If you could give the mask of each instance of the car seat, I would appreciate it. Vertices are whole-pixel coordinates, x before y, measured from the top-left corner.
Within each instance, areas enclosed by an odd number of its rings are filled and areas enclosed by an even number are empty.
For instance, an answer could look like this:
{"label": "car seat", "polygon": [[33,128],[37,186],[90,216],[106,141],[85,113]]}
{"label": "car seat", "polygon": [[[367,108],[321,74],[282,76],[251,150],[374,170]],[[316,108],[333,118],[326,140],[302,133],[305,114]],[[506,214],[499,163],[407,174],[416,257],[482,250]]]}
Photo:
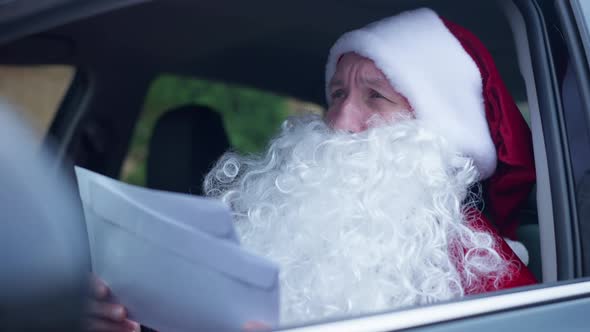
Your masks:
{"label": "car seat", "polygon": [[202,183],[205,176],[217,159],[230,147],[227,135],[224,128],[221,115],[209,107],[190,104],[171,109],[162,115],[157,121],[149,143],[146,176],[146,183],[148,188],[192,194],[202,195]]}

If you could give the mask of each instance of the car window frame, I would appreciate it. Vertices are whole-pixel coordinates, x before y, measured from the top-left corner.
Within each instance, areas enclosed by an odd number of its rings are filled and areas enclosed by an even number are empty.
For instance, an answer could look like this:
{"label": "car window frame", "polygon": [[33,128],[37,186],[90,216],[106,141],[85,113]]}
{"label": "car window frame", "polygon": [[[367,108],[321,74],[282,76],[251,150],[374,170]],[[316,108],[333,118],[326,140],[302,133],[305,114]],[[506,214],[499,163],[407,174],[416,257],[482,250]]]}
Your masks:
{"label": "car window frame", "polygon": [[[552,53],[548,30],[555,22],[555,10],[552,0],[512,0],[525,23],[528,52],[527,59],[529,63],[521,67],[526,82],[528,98],[533,106],[531,110],[533,138],[535,145],[535,158],[537,170],[539,221],[541,236],[541,247],[543,255],[543,281],[570,280],[581,276],[579,256],[579,233],[577,229],[578,220],[575,203],[575,189],[570,156],[559,85],[555,70],[556,63]],[[535,141],[535,136],[542,135],[542,142]]]}
{"label": "car window frame", "polygon": [[566,167],[562,148],[563,134],[557,115],[560,107],[557,82],[552,69],[554,62],[550,52],[546,25],[539,3],[532,0],[506,0],[501,2],[511,25],[517,49],[517,58],[521,73],[524,79],[531,118],[531,123],[537,183],[536,197],[542,261],[543,282],[568,280],[570,250],[562,248],[564,243],[569,243],[569,233],[562,227],[564,220],[569,220],[569,210],[564,202],[564,192],[567,192],[567,179],[564,175]]}
{"label": "car window frame", "polygon": [[72,81],[64,96],[60,105],[51,123],[44,140],[44,145],[51,145],[56,155],[55,160],[59,163],[58,167],[63,166],[69,161],[68,148],[74,138],[75,132],[85,112],[88,94],[90,90],[90,82],[86,71],[81,67],[77,67]]}
{"label": "car window frame", "polygon": [[[450,302],[414,307],[407,309],[367,315],[355,318],[350,318],[300,326],[280,328],[273,331],[290,332],[334,332],[338,331],[363,332],[404,331],[410,329],[414,331],[434,331],[445,330],[470,331],[475,329],[463,329],[464,324],[468,324],[480,331],[482,327],[494,331],[498,331],[496,325],[499,317],[507,313],[520,316],[530,310],[541,309],[552,305],[573,303],[581,299],[585,300],[584,305],[590,306],[590,277],[574,281],[544,284],[472,296]],[[538,331],[538,326],[529,323],[528,328],[518,328],[520,332],[531,331]]]}
{"label": "car window frame", "polygon": [[[590,17],[584,18],[582,9],[578,0],[571,0],[567,1],[554,1],[561,27],[562,36],[567,47],[571,69],[575,78],[576,89],[579,105],[578,111],[583,113],[582,117],[585,124],[586,135],[590,135],[590,33]],[[590,232],[590,221],[587,215],[585,192],[590,191],[590,182],[588,178],[590,174],[590,161],[585,161],[585,173],[583,181],[577,181],[577,187],[575,193],[574,209],[578,217],[573,226],[575,244],[576,276],[590,276],[590,238],[586,238]],[[590,153],[590,148],[581,151],[572,151],[572,154]]]}

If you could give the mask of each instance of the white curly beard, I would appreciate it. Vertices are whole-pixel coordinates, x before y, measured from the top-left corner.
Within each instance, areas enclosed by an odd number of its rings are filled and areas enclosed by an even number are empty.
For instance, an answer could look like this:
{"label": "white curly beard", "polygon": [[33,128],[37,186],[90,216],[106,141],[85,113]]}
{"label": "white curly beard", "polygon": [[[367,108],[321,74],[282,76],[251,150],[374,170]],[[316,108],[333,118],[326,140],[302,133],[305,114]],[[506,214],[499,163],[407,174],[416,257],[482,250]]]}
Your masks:
{"label": "white curly beard", "polygon": [[503,271],[505,264],[494,248],[494,240],[490,235],[471,230],[467,225],[464,202],[478,176],[471,159],[457,156],[443,140],[423,128],[419,120],[401,119],[391,124],[377,123],[365,132],[354,134],[332,131],[318,116],[305,116],[288,120],[265,154],[260,156],[242,156],[232,153],[225,154],[206,177],[205,192],[226,202],[233,210],[236,228],[243,246],[280,264],[281,324],[289,324],[329,317],[352,315],[444,300],[464,295],[466,289],[478,288],[478,275]]}

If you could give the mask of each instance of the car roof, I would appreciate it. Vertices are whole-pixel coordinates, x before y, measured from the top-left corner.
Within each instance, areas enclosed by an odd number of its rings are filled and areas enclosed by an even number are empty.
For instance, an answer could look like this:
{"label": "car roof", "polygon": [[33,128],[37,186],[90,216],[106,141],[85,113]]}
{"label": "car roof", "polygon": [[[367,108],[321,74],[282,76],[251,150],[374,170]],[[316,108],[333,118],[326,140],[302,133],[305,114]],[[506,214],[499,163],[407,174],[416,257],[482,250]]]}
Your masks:
{"label": "car roof", "polygon": [[235,0],[200,1],[181,0],[143,2],[92,16],[80,9],[82,18],[60,26],[49,28],[4,46],[0,63],[70,63],[82,66],[99,66],[105,63],[123,66],[136,66],[145,71],[175,73],[240,84],[263,89],[318,103],[323,103],[324,66],[329,48],[338,36],[344,32],[407,9],[423,6],[429,6],[444,16],[474,31],[490,49],[507,84],[518,101],[526,98],[518,70],[511,31],[501,9],[494,1],[449,0],[399,0],[395,1],[375,0],[276,1],[268,0],[239,1]]}

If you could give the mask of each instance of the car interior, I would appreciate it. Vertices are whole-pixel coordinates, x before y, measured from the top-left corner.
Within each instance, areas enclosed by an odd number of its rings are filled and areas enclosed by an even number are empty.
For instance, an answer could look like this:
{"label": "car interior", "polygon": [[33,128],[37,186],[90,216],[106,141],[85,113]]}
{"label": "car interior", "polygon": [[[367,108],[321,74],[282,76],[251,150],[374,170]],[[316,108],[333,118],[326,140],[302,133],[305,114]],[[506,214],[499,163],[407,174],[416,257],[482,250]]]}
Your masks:
{"label": "car interior", "polygon": [[[520,46],[519,36],[524,28],[516,23],[515,9],[503,1],[441,0],[380,0],[272,1],[268,0],[244,1],[225,0],[211,1],[168,0],[164,1],[105,1],[100,5],[85,5],[74,1],[55,0],[43,2],[22,1],[8,14],[0,16],[4,32],[0,37],[0,64],[8,66],[67,65],[75,68],[75,75],[49,129],[48,135],[58,142],[57,152],[67,167],[75,164],[114,178],[119,178],[138,122],[141,117],[146,94],[155,78],[164,73],[243,86],[324,106],[324,66],[330,46],[341,33],[404,10],[427,6],[474,32],[490,50],[506,84],[533,132],[539,181],[544,177],[542,130],[534,124],[536,101],[531,100],[532,75],[526,69],[527,50]],[[187,104],[168,109],[156,122],[148,146],[145,184],[151,188],[201,195],[200,180],[219,156],[232,147],[219,112],[209,105]],[[530,254],[529,266],[539,281],[555,281],[555,258],[546,254],[542,246],[555,246],[547,229],[553,229],[553,219],[547,212],[543,218],[538,210],[550,208],[550,197],[540,188],[531,193],[527,206],[522,210],[522,225],[518,231],[518,240],[524,243]]]}

